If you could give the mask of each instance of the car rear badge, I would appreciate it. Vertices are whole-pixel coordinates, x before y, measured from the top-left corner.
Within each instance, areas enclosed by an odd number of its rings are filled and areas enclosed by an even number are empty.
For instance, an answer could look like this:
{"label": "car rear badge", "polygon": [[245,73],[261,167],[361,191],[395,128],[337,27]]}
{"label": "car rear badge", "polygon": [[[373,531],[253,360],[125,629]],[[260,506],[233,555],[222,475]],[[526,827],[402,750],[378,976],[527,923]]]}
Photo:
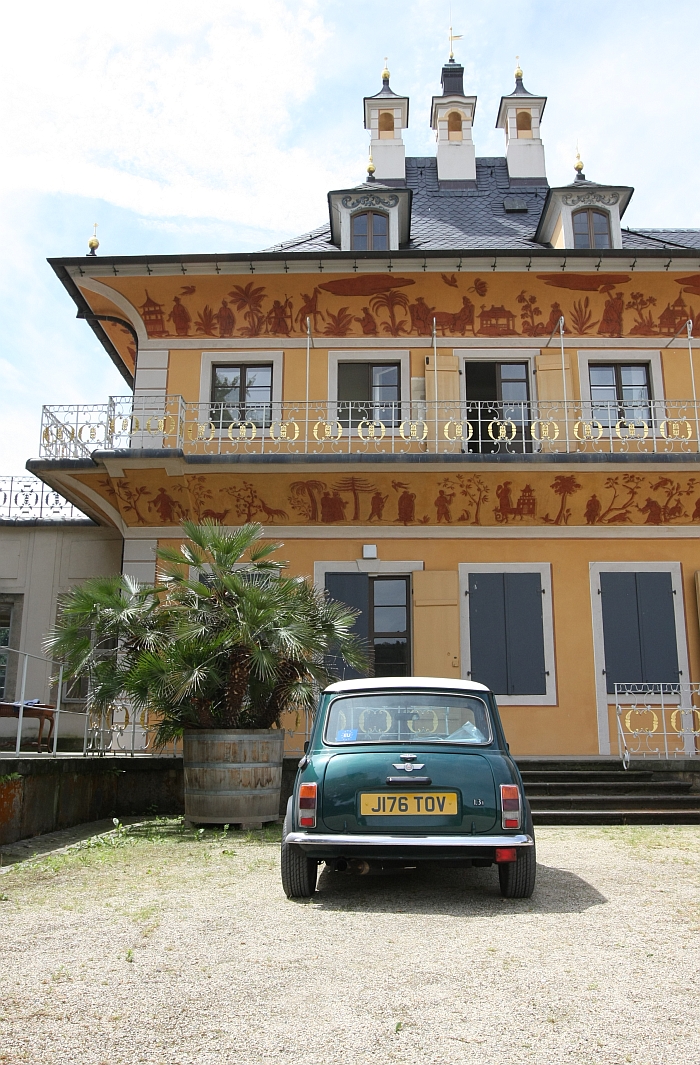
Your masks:
{"label": "car rear badge", "polygon": [[393,768],[400,770],[404,770],[409,773],[415,770],[421,770],[425,767],[423,763],[407,762],[402,762],[400,763],[393,763]]}

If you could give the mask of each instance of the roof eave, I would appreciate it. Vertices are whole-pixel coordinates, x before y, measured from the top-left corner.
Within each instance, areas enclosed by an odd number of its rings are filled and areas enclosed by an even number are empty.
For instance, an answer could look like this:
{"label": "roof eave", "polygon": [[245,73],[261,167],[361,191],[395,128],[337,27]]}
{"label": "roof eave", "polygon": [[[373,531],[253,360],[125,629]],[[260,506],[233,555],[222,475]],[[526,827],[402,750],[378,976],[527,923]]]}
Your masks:
{"label": "roof eave", "polygon": [[78,318],[84,317],[121,375],[132,391],[134,387],[134,378],[125,365],[119,352],[100,323],[91,317],[94,313],[92,309],[66,268],[71,265],[83,265],[85,261],[85,256],[78,258],[49,258],[47,261],[73,300],[78,310]]}

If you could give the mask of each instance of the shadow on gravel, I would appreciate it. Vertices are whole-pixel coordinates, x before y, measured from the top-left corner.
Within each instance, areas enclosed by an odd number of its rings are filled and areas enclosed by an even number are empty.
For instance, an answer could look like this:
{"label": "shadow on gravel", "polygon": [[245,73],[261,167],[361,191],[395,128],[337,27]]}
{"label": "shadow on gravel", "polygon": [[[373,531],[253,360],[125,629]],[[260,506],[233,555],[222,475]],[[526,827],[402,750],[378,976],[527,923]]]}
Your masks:
{"label": "shadow on gravel", "polygon": [[472,914],[501,916],[504,912],[567,913],[583,912],[593,906],[605,904],[608,900],[590,884],[570,871],[538,864],[537,884],[533,898],[519,900],[503,899],[500,894],[497,869],[455,869],[431,867],[391,874],[361,876],[356,874],[336,873],[327,868],[321,873],[313,904],[327,910],[362,912],[410,913],[463,916]]}

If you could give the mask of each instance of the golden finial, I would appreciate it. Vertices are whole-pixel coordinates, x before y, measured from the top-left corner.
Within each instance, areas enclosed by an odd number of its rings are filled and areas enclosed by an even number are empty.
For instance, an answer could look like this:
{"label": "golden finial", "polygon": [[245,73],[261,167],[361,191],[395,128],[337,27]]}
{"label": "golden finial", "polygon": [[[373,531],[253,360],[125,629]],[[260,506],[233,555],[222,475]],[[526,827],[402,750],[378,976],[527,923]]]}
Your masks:
{"label": "golden finial", "polygon": [[368,174],[374,174],[376,169],[373,163],[372,155],[370,150],[368,163],[367,170]]}
{"label": "golden finial", "polygon": [[96,251],[99,246],[99,242],[96,231],[99,223],[94,223],[93,231],[93,235],[89,238],[88,245],[90,250],[89,254],[94,255],[96,254]]}
{"label": "golden finial", "polygon": [[516,56],[516,67],[514,75],[517,79],[522,79],[523,76],[523,72],[520,66],[519,60],[519,56]]}
{"label": "golden finial", "polygon": [[576,151],[576,163],[574,164],[574,168],[579,175],[583,171],[584,165],[581,159],[579,148],[577,142]]}
{"label": "golden finial", "polygon": [[385,63],[384,68],[382,72],[382,79],[388,81],[390,78],[390,73],[387,66],[388,61],[388,57],[385,57]]}

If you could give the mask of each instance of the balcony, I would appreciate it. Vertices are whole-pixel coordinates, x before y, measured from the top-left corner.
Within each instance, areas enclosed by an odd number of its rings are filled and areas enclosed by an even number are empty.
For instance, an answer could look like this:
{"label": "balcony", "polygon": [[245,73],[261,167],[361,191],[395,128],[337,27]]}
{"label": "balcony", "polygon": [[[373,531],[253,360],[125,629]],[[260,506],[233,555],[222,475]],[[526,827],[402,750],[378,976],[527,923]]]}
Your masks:
{"label": "balcony", "polygon": [[29,475],[20,476],[0,476],[0,522],[5,523],[53,522],[58,523],[73,522],[92,523],[86,516],[58,493],[37,478]]}
{"label": "balcony", "polygon": [[164,397],[113,397],[103,405],[43,407],[40,457],[56,461],[89,458],[93,452],[136,450],[175,451],[188,455],[313,456],[393,454],[398,455],[583,455],[590,454],[633,455],[697,455],[700,450],[700,404],[686,400],[646,401],[638,404],[544,401],[522,403],[426,401],[386,403],[325,402],[317,403],[276,402],[234,409],[223,403],[188,403],[178,396]]}

